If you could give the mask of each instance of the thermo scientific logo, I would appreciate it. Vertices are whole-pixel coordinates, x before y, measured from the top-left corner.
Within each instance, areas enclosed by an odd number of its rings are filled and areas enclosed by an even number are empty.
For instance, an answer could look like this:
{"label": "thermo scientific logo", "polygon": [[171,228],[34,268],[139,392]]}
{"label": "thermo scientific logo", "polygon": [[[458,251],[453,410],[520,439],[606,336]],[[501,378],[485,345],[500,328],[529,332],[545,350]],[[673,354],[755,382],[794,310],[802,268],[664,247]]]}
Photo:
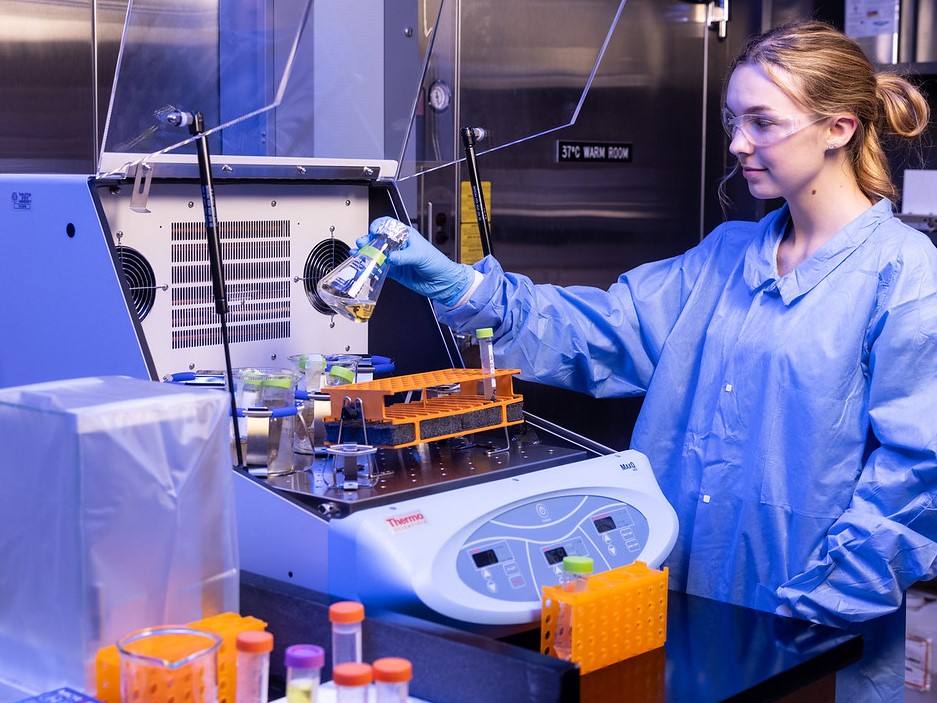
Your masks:
{"label": "thermo scientific logo", "polygon": [[386,518],[385,521],[392,532],[400,532],[421,525],[426,524],[427,520],[422,512],[418,511],[404,516]]}

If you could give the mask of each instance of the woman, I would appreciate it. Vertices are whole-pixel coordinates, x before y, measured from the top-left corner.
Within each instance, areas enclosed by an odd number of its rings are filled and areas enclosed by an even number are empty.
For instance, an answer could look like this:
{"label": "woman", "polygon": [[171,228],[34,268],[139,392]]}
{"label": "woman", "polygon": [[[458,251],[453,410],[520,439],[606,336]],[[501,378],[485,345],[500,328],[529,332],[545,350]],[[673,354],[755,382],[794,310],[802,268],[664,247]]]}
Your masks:
{"label": "woman", "polygon": [[[604,396],[646,394],[631,444],[648,456],[664,492],[680,516],[680,534],[668,562],[672,589],[841,627],[897,611],[910,584],[937,575],[937,251],[926,237],[901,223],[891,212],[896,194],[880,142],[885,135],[914,138],[927,127],[928,106],[916,88],[897,76],[877,73],[854,41],[824,23],[801,21],[750,39],[730,68],[724,95],[724,120],[738,168],[755,198],[783,198],[786,204],[757,223],[727,221],[686,254],[625,272],[609,290],[535,285],[525,277],[505,273],[490,256],[472,268],[449,261],[416,234],[408,247],[390,256],[392,277],[440,302],[440,319],[458,331],[493,327],[498,364],[522,369],[524,378]],[[901,699],[903,665],[891,671],[860,675],[879,679],[857,700]],[[841,701],[852,688],[840,684]]]}

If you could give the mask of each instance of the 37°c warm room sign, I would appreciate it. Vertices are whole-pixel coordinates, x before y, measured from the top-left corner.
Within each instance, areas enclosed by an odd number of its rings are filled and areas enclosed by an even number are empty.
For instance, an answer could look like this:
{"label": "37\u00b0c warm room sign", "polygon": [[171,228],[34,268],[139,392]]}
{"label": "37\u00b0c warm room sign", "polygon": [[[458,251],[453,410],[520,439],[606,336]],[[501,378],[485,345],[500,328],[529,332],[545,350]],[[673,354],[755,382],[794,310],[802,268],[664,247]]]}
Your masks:
{"label": "37\u00b0c warm room sign", "polygon": [[556,140],[556,162],[561,163],[583,163],[587,162],[602,163],[631,163],[633,148],[632,143],[612,142],[582,141]]}

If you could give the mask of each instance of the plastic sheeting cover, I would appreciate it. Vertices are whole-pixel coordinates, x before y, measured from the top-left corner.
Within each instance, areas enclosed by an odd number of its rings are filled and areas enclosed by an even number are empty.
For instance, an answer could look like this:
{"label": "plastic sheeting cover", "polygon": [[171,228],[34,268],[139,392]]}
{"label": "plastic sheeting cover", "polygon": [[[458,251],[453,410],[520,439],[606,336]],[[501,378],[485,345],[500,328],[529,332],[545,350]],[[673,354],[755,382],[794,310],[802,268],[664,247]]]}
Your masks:
{"label": "plastic sheeting cover", "polygon": [[36,692],[63,685],[91,688],[95,652],[135,628],[168,623],[182,623],[238,608],[238,568],[227,398],[224,394],[117,376],[79,379],[0,389],[0,678]]}

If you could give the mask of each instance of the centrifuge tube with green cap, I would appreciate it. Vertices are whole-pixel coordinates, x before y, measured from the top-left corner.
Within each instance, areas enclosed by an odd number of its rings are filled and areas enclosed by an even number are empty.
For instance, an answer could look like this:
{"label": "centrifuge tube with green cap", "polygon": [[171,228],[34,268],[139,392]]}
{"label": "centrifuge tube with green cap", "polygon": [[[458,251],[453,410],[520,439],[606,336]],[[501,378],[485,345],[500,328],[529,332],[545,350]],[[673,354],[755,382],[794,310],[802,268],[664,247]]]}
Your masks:
{"label": "centrifuge tube with green cap", "polygon": [[[593,558],[586,556],[566,556],[563,560],[563,570],[560,578],[559,587],[568,592],[581,592],[586,590],[588,583],[587,579],[592,574],[594,566]],[[569,661],[572,654],[572,632],[574,625],[574,609],[571,604],[560,601],[557,621],[555,629],[553,647],[557,657]]]}
{"label": "centrifuge tube with green cap", "polygon": [[364,322],[370,319],[388,271],[387,256],[392,252],[402,247],[407,240],[409,229],[406,225],[387,217],[373,230],[367,243],[320,280],[317,286],[318,295],[332,310],[355,322]]}
{"label": "centrifuge tube with green cap", "polygon": [[[480,358],[482,371],[487,374],[494,373],[495,369],[493,346],[492,340],[493,334],[493,328],[483,328],[476,330],[475,335],[479,345]],[[491,400],[496,400],[496,379],[493,377],[482,379],[482,396]]]}

